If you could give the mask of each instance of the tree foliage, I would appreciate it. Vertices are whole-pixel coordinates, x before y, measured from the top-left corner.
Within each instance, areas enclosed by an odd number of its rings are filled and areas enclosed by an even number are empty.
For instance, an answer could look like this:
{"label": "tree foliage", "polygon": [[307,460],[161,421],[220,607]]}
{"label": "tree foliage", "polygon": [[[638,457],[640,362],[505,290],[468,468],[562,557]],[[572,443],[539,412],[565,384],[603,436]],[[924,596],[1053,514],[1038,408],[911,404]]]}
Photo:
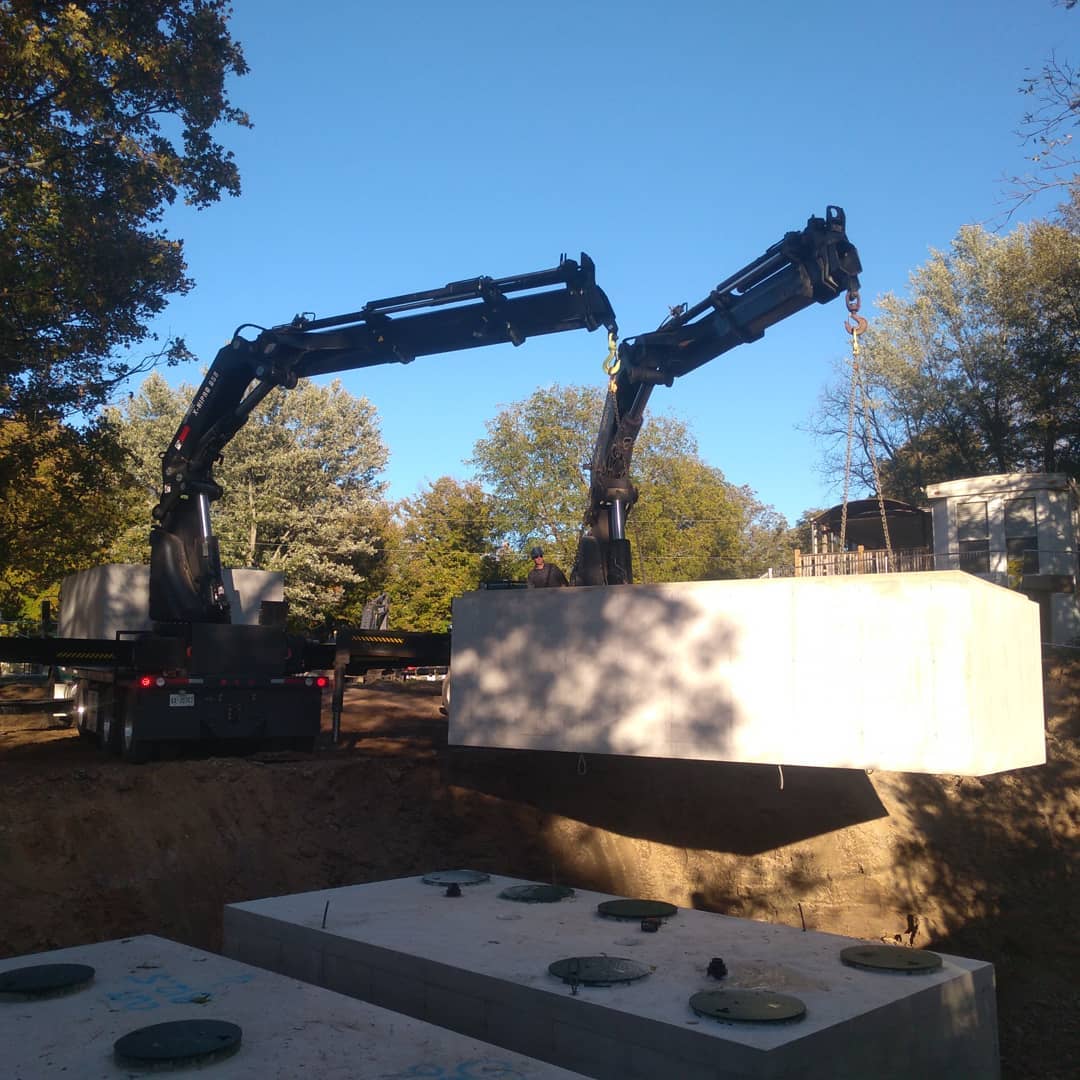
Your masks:
{"label": "tree foliage", "polygon": [[683,452],[661,460],[644,460],[647,473],[638,483],[639,501],[628,521],[628,531],[635,553],[635,579],[644,582],[695,580],[734,576],[734,552],[738,549],[741,520],[740,508],[720,470],[705,464],[694,455]]}
{"label": "tree foliage", "polygon": [[[627,534],[636,550],[637,580],[670,581],[742,576],[767,569],[778,555],[770,535],[778,528],[786,537],[786,521],[758,502],[751,491],[730,486],[719,470],[701,461],[694,436],[680,419],[661,414],[648,418],[635,447],[633,476],[641,497],[628,519]],[[603,403],[602,389],[552,386],[504,409],[487,425],[488,435],[475,444],[472,462],[479,478],[492,492],[495,526],[520,559],[532,544],[539,541],[548,557],[568,572],[573,562],[589,490],[588,473]],[[524,560],[515,568],[520,572],[527,567]]]}
{"label": "tree foliage", "polygon": [[[1038,73],[1025,79],[1020,89],[1032,104],[1024,114],[1018,134],[1028,148],[1033,168],[1025,175],[1012,178],[1012,202],[1015,208],[1041,192],[1054,189],[1065,190],[1067,197],[1065,212],[1080,193],[1080,159],[1077,155],[1072,130],[1080,124],[1080,72],[1071,60],[1051,53]],[[1057,5],[1069,10],[1077,7],[1077,0],[1054,0]]]}
{"label": "tree foliage", "polygon": [[[226,497],[214,504],[214,529],[219,537],[224,566],[247,566],[284,572],[291,617],[302,626],[339,622],[371,589],[369,582],[384,539],[378,533],[382,486],[377,478],[387,459],[374,408],[366,399],[351,397],[335,382],[325,388],[305,381],[292,391],[273,393],[229,444],[215,476],[225,489]],[[127,453],[132,484],[144,493],[140,513],[110,548],[110,557],[116,561],[147,561],[150,513],[160,486],[160,453],[176,429],[195,392],[189,385],[172,390],[161,376],[152,374],[123,408],[111,414]]]}
{"label": "tree foliage", "polygon": [[391,625],[400,629],[443,632],[450,628],[453,598],[479,587],[480,583],[500,578],[508,572],[506,550],[500,552],[493,501],[476,482],[461,482],[443,476],[411,498],[397,505],[395,534],[388,547],[389,577],[387,589],[391,604]]}
{"label": "tree foliage", "polygon": [[0,377],[0,554],[4,568],[0,592],[6,610],[36,595],[44,581],[95,562],[125,499],[114,485],[117,448],[108,425],[93,420],[119,382],[159,361],[187,355],[182,342],[159,343],[135,360],[127,354],[148,336],[147,324],[172,295],[189,289],[181,244],[161,229],[163,209],[181,195],[198,207],[240,190],[235,163],[211,133],[218,123],[249,123],[225,98],[226,77],[247,71],[241,50],[227,35],[225,0],[0,0]]}
{"label": "tree foliage", "polygon": [[225,78],[247,71],[240,47],[228,37],[226,0],[37,0],[1,0],[0,17],[0,281],[0,355],[5,363],[0,388],[0,416],[83,413],[104,402],[113,387],[130,373],[130,362],[110,357],[147,337],[147,319],[162,309],[168,296],[189,289],[181,245],[159,227],[163,211],[180,193],[194,206],[206,206],[225,192],[238,194],[240,180],[232,157],[212,136],[218,122],[248,123],[245,114],[227,103]]}
{"label": "tree foliage", "polygon": [[[871,492],[874,486],[868,462],[871,438],[882,463],[882,487],[889,496],[917,502],[926,483],[980,474],[1015,471],[1046,471],[1080,475],[1080,235],[1063,226],[1038,223],[997,237],[976,226],[962,229],[948,252],[937,252],[912,275],[909,298],[887,295],[878,303],[882,313],[865,336],[861,358],[874,411],[869,429],[856,408],[853,482]],[[827,472],[837,481],[842,473],[849,400],[846,379],[838,379],[824,392],[813,426],[827,445]]]}
{"label": "tree foliage", "polygon": [[535,391],[529,398],[502,409],[486,426],[488,435],[475,444],[471,462],[479,479],[492,494],[498,530],[506,537],[512,549],[523,556],[534,543],[542,544],[549,559],[567,571],[576,551],[577,536],[588,490],[588,475],[584,467],[591,455],[601,396],[591,388],[553,386]]}
{"label": "tree foliage", "polygon": [[131,515],[132,500],[123,483],[123,473],[114,438],[103,421],[76,430],[57,422],[40,421],[32,427],[24,421],[8,420],[0,425],[0,456],[16,462],[23,484],[6,489],[0,502],[0,615],[7,619],[33,616],[38,599],[56,599],[58,584],[64,575],[100,563],[114,536]]}

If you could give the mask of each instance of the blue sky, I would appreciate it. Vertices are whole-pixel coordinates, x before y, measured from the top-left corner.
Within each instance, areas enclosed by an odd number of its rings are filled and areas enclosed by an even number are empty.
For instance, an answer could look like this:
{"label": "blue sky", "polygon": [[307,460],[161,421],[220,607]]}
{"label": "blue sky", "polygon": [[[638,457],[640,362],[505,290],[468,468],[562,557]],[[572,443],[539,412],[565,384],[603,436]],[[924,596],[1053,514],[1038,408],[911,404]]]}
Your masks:
{"label": "blue sky", "polygon": [[[1026,105],[1017,88],[1052,52],[1076,60],[1080,15],[1043,0],[955,0],[808,4],[786,0],[756,6],[699,0],[444,4],[428,0],[390,4],[234,0],[233,34],[243,45],[252,73],[231,85],[232,102],[249,112],[255,127],[222,133],[242,171],[243,195],[199,212],[177,206],[165,220],[170,233],[183,238],[195,290],[170,304],[155,329],[181,336],[206,365],[241,322],[272,325],[307,310],[325,316],[356,310],[369,300],[483,274],[497,277],[554,266],[562,254],[590,253],[625,336],[655,328],[672,304],[699,301],[714,285],[831,203],[842,205],[863,263],[864,314],[873,319],[875,296],[906,290],[908,274],[968,222],[991,222],[1003,216],[1004,177],[1026,167],[1015,131]],[[803,429],[822,389],[846,351],[843,304],[811,308],[653,395],[653,409],[689,421],[705,459],[793,520],[804,510],[840,500],[819,474],[820,449]],[[392,459],[385,476],[391,498],[407,497],[440,475],[469,476],[464,460],[499,409],[550,383],[603,385],[604,339],[584,331],[416,361],[342,375],[347,390],[375,404]],[[199,363],[170,373],[171,381],[199,382]],[[1024,209],[1014,221],[1052,210],[1051,200]]]}

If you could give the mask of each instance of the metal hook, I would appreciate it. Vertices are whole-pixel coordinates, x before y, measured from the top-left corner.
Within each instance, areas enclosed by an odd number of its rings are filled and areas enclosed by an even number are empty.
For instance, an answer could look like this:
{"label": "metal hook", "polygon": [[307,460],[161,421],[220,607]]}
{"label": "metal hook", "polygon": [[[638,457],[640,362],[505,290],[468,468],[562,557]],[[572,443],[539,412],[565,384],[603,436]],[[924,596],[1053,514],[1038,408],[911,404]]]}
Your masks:
{"label": "metal hook", "polygon": [[603,370],[608,376],[613,377],[618,373],[620,366],[620,358],[618,352],[618,341],[614,332],[609,331],[608,340],[608,353],[603,365]]}
{"label": "metal hook", "polygon": [[864,317],[853,314],[853,319],[845,320],[844,326],[846,331],[850,334],[857,336],[863,334],[868,328],[868,322]]}

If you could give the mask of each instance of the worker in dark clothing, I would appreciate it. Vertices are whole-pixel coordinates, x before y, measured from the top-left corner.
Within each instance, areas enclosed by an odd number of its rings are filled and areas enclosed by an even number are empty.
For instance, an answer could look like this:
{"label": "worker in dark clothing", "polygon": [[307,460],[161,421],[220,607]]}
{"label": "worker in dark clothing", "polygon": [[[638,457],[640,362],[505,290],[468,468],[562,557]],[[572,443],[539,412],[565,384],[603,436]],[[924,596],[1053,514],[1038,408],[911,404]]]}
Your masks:
{"label": "worker in dark clothing", "polygon": [[527,577],[527,587],[532,588],[540,588],[568,586],[567,578],[561,569],[554,563],[546,563],[541,547],[534,547],[529,553],[534,562],[534,569],[530,571]]}

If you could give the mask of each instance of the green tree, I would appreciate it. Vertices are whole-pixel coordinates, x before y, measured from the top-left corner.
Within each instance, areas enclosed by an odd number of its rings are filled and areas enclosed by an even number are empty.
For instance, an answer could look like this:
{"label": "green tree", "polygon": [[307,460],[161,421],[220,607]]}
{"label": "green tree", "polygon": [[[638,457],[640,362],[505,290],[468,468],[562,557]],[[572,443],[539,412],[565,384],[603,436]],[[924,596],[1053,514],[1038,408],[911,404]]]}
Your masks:
{"label": "green tree", "polygon": [[744,578],[758,578],[771,573],[780,576],[786,576],[793,572],[793,551],[798,545],[799,533],[789,526],[786,518],[770,505],[762,503],[752,489],[744,485],[733,492],[741,508],[739,553],[735,563],[735,572],[729,576]]}
{"label": "green tree", "polygon": [[[292,621],[304,626],[341,621],[371,589],[368,578],[384,541],[378,530],[383,518],[379,475],[387,459],[374,408],[366,399],[349,396],[336,381],[325,388],[304,380],[295,390],[273,392],[226,447],[224,460],[214,473],[227,495],[214,505],[214,528],[220,539],[223,564],[284,571]],[[148,528],[160,485],[160,452],[176,429],[195,391],[193,387],[170,388],[161,376],[153,373],[123,408],[110,414],[128,454],[132,486],[144,493],[139,515],[117,539],[109,554],[118,561],[146,561]]]}
{"label": "green tree", "polygon": [[26,422],[10,420],[0,424],[0,456],[16,461],[24,483],[0,499],[0,613],[4,618],[35,617],[40,599],[55,599],[62,576],[100,562],[117,532],[130,518],[133,501],[123,482],[123,471],[114,436],[103,420],[77,430],[57,422],[36,424],[31,437]]}
{"label": "green tree", "polygon": [[739,546],[741,518],[740,508],[721,472],[684,451],[665,458],[652,458],[647,454],[641,464],[648,473],[638,482],[639,502],[628,519],[628,532],[635,552],[635,579],[642,582],[701,580],[736,576],[732,556]]}
{"label": "green tree", "polygon": [[443,476],[410,499],[403,500],[397,507],[397,525],[390,549],[389,593],[391,626],[418,631],[446,631],[450,627],[452,599],[504,574],[504,557],[499,553],[494,502],[475,481],[463,483]]}
{"label": "green tree", "polygon": [[213,138],[218,123],[249,124],[245,115],[230,105],[225,94],[226,77],[247,71],[240,48],[228,36],[226,0],[0,1],[0,503],[0,556],[6,569],[0,589],[5,610],[30,600],[52,576],[89,565],[100,556],[101,538],[113,531],[109,515],[123,510],[123,489],[114,487],[117,448],[108,425],[95,421],[99,408],[123,380],[162,361],[188,355],[181,341],[157,343],[141,358],[130,355],[148,336],[147,321],[162,310],[169,296],[190,289],[181,244],[161,228],[162,213],[179,195],[199,208],[240,189],[233,157]]}
{"label": "green tree", "polygon": [[796,522],[790,529],[790,540],[793,548],[797,548],[804,553],[810,553],[813,549],[813,521],[829,508],[825,507],[818,507],[805,509],[800,515]]}
{"label": "green tree", "polygon": [[[475,444],[472,462],[479,478],[493,494],[496,527],[512,550],[523,556],[534,542],[541,543],[550,559],[569,572],[573,562],[589,490],[588,472],[603,404],[602,389],[552,386],[502,410],[487,426],[488,435]],[[627,533],[636,550],[637,580],[662,581],[738,576],[749,567],[747,544],[759,515],[768,509],[726,482],[721,472],[701,461],[694,437],[683,421],[662,413],[647,420],[635,447],[633,475],[641,497],[628,519]],[[523,557],[515,566],[516,576],[523,576],[528,562]]]}
{"label": "green tree", "polygon": [[[248,70],[239,46],[228,37],[226,0],[0,1],[0,222],[0,416],[34,417],[44,411],[54,418],[95,408],[132,370],[131,361],[111,358],[148,337],[147,319],[162,310],[169,295],[189,290],[180,240],[169,238],[160,226],[163,209],[180,195],[199,208],[240,189],[233,157],[211,135],[218,122],[248,124],[247,116],[226,101],[225,78]],[[182,352],[182,342],[165,346],[169,356]]]}
{"label": "green tree", "polygon": [[[1015,471],[1046,471],[1080,475],[1080,262],[1080,235],[1063,226],[1043,222],[1019,227],[1007,236],[995,236],[976,226],[962,229],[948,252],[937,252],[912,275],[909,298],[886,295],[879,303],[880,313],[865,336],[861,359],[872,407],[870,427],[856,408],[853,485],[875,490],[868,457],[871,439],[881,466],[884,494],[917,502],[926,483],[978,474]],[[840,378],[825,390],[811,425],[826,446],[825,471],[837,481],[843,476],[849,400],[846,379]]]}
{"label": "green tree", "polygon": [[603,396],[594,388],[553,386],[535,391],[530,397],[501,410],[486,426],[487,436],[475,444],[471,462],[479,479],[492,493],[497,528],[522,558],[519,569],[527,569],[527,549],[540,542],[549,558],[569,573],[588,491],[588,474],[585,467],[591,456]]}

